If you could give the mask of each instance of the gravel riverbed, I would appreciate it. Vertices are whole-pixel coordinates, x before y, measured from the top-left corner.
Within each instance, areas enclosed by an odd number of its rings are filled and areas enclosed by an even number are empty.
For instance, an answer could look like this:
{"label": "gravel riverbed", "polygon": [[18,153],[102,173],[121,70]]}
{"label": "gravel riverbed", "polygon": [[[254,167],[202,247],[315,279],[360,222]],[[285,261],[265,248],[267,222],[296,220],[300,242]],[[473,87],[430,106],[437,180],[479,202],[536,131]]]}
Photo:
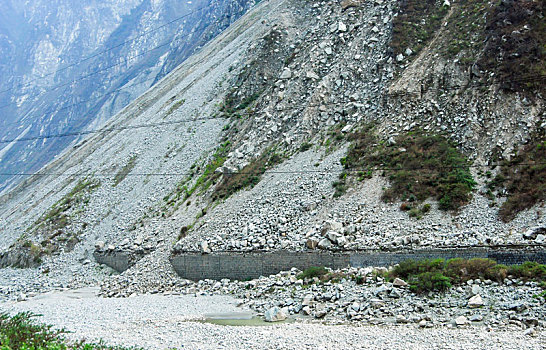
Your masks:
{"label": "gravel riverbed", "polygon": [[413,325],[379,326],[359,326],[347,325],[329,326],[318,323],[306,323],[299,320],[293,323],[274,324],[270,326],[248,327],[222,326],[198,322],[208,314],[218,314],[250,311],[237,307],[238,301],[230,296],[142,295],[123,299],[98,297],[98,288],[86,288],[77,290],[59,291],[42,294],[23,302],[7,302],[0,304],[0,310],[12,312],[29,311],[43,315],[41,321],[71,331],[74,339],[103,340],[110,344],[143,346],[148,349],[295,349],[349,349],[354,348],[385,349],[543,349],[546,345],[546,336],[542,330],[531,336],[525,335],[523,330],[488,330],[484,327],[449,328],[445,327],[420,329]]}

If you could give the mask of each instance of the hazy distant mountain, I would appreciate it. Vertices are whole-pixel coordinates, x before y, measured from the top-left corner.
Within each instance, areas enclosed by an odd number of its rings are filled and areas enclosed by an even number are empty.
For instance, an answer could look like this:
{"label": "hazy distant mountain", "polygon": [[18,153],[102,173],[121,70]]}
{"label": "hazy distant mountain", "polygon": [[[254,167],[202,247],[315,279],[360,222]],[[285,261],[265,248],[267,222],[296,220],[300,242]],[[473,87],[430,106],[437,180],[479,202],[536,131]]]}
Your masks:
{"label": "hazy distant mountain", "polygon": [[[34,0],[27,1],[5,0],[0,3],[0,139],[5,141],[18,138],[78,131],[96,127],[113,115],[246,12],[257,1],[253,0],[200,0],[188,1],[166,0]],[[51,160],[74,141],[76,137],[65,137],[12,143],[0,143],[0,173],[34,172]],[[21,177],[0,176],[0,190],[20,181]]]}

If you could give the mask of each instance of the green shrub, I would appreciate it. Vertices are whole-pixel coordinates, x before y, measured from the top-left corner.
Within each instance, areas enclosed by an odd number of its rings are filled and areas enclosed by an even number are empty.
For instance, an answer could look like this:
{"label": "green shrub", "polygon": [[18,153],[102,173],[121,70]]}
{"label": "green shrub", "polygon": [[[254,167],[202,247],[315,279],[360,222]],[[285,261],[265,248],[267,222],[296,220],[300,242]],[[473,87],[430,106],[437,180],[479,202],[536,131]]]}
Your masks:
{"label": "green shrub", "polygon": [[426,259],[424,260],[406,260],[398,264],[389,274],[390,277],[398,277],[402,279],[407,279],[413,276],[424,273],[429,272],[439,272],[443,271],[445,264],[445,259],[436,259],[432,260]]}
{"label": "green shrub", "polygon": [[451,286],[450,278],[445,276],[440,272],[425,272],[412,277],[409,281],[411,290],[417,293],[421,293],[431,291],[444,291],[450,288]]}
{"label": "green shrub", "polygon": [[508,275],[525,280],[533,280],[539,282],[542,286],[546,287],[546,266],[535,262],[526,262],[520,265],[505,266],[490,259],[478,258],[468,259],[457,258],[446,261],[442,259],[428,260],[407,260],[400,263],[396,266],[388,273],[387,278],[392,279],[396,277],[406,280],[410,285],[411,290],[419,293],[423,292],[436,290],[441,291],[446,289],[453,285],[463,283],[471,279],[489,279],[502,283]]}
{"label": "green shrub", "polygon": [[481,258],[475,258],[467,260],[465,259],[457,258],[448,260],[446,266],[446,275],[450,276],[455,283],[465,282],[471,279],[490,279],[498,281],[502,281],[506,276],[507,268],[503,265],[497,265],[494,260]]}
{"label": "green shrub", "polygon": [[29,312],[25,312],[11,316],[5,313],[0,313],[0,349],[3,350],[98,350],[123,350],[129,348],[107,346],[101,343],[97,344],[92,344],[81,342],[70,342],[65,337],[67,331],[63,329],[57,330],[51,326],[42,324],[34,320],[38,315]]}
{"label": "green shrub", "polygon": [[508,272],[509,274],[515,276],[513,277],[520,278],[526,280],[533,280],[542,281],[546,280],[546,265],[539,264],[535,262],[526,262],[520,265],[513,265],[509,267]]}
{"label": "green shrub", "polygon": [[328,271],[325,267],[321,267],[311,266],[305,270],[296,277],[299,279],[311,279],[315,277],[319,278],[326,275]]}
{"label": "green shrub", "polygon": [[310,149],[313,145],[311,143],[305,142],[303,143],[302,143],[299,149],[300,152],[304,152]]}

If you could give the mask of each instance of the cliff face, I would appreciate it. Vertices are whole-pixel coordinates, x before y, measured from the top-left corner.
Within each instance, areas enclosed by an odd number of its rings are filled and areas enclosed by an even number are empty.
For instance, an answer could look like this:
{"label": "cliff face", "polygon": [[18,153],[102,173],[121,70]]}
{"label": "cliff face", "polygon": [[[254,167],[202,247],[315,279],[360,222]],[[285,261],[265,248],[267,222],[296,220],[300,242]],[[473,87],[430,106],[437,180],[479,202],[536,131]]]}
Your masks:
{"label": "cliff face", "polygon": [[[174,251],[349,249],[386,249],[540,243],[545,238],[532,228],[546,225],[544,210],[544,130],[545,126],[543,84],[529,78],[517,80],[506,75],[505,61],[518,59],[511,48],[497,58],[498,65],[491,65],[487,58],[491,41],[497,40],[499,4],[486,1],[439,2],[346,0],[342,2],[271,0],[258,5],[107,122],[108,130],[89,136],[42,169],[39,176],[29,177],[2,198],[1,210],[3,246],[19,248],[22,253],[12,257],[60,270],[65,262],[90,258],[94,248],[109,251],[120,249],[142,258],[126,275],[129,284],[152,285],[166,275],[168,256]],[[518,1],[509,4],[526,8],[528,19],[519,23],[521,32],[539,30],[532,19],[543,14],[541,7],[526,7],[536,2]],[[85,277],[89,267],[79,266],[76,275]],[[542,51],[537,51],[533,64],[541,64]]]}
{"label": "cliff face", "polygon": [[[99,126],[210,40],[220,33],[250,8],[255,1],[214,1],[202,0],[190,2],[168,0],[80,1],[70,0],[46,1],[36,0],[23,3],[9,0],[0,4],[0,92],[0,138],[4,140],[80,131]],[[0,144],[0,173],[16,173],[33,172],[51,160],[77,138],[68,137],[60,139],[52,139]],[[18,177],[0,175],[0,190],[19,181]]]}

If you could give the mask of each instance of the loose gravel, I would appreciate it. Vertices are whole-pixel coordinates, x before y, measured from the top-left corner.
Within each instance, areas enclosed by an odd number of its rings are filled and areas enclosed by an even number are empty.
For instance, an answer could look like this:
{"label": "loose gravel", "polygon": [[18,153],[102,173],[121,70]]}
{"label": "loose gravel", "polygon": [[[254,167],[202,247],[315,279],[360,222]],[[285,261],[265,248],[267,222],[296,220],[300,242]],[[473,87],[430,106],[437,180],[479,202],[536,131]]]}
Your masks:
{"label": "loose gravel", "polygon": [[96,288],[82,289],[42,294],[24,302],[0,304],[0,310],[12,312],[29,311],[43,315],[42,321],[74,332],[70,336],[75,339],[97,340],[101,339],[111,344],[142,346],[149,349],[295,349],[355,349],[360,348],[377,349],[543,349],[546,345],[546,336],[543,331],[531,336],[525,335],[523,331],[511,331],[487,330],[481,327],[461,328],[440,328],[420,329],[412,325],[386,326],[328,326],[316,323],[310,324],[299,322],[258,327],[245,327],[222,326],[196,322],[208,313],[227,313],[249,311],[236,307],[238,301],[228,296],[144,295],[123,299],[111,299],[98,297]]}

